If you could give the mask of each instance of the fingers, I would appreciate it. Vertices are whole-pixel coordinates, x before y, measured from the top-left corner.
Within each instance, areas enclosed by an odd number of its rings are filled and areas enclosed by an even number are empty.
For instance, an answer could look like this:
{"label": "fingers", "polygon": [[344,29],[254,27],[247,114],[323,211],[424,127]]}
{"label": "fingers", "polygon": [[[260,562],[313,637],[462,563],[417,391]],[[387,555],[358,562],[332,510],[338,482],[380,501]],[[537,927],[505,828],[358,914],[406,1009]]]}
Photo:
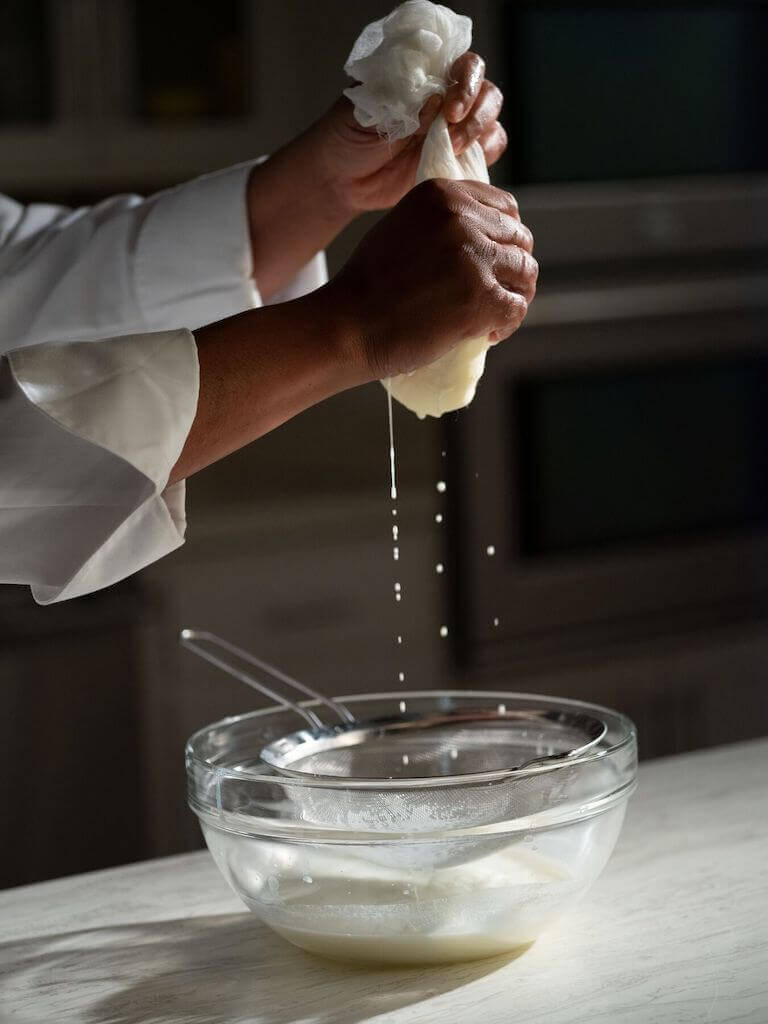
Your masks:
{"label": "fingers", "polygon": [[521,294],[507,289],[503,285],[498,285],[494,296],[496,308],[495,327],[488,335],[491,344],[495,344],[506,339],[520,327],[528,312],[529,300]]}
{"label": "fingers", "polygon": [[415,135],[416,139],[424,136],[440,111],[443,103],[443,97],[439,94],[435,94],[427,100],[421,110],[419,117],[419,127]]}
{"label": "fingers", "polygon": [[534,241],[532,233],[521,221],[497,212],[495,222],[490,223],[484,230],[488,238],[500,245],[517,247],[530,255],[533,255]]}
{"label": "fingers", "polygon": [[491,82],[486,80],[482,83],[478,96],[470,110],[460,123],[452,126],[450,131],[455,151],[457,155],[482,136],[497,120],[503,104],[503,96],[500,90]]}
{"label": "fingers", "polygon": [[479,94],[483,83],[485,71],[485,62],[478,54],[471,52],[466,52],[455,61],[450,72],[455,81],[446,94],[444,107],[446,119],[449,123],[457,123],[463,119],[472,107]]}
{"label": "fingers", "polygon": [[497,210],[519,220],[519,209],[516,198],[510,193],[486,183],[471,180],[456,181],[454,186],[460,192],[492,210]]}
{"label": "fingers", "polygon": [[497,282],[506,290],[523,296],[527,302],[531,302],[535,294],[539,270],[537,262],[531,254],[520,247],[497,245],[495,253],[494,271]]}
{"label": "fingers", "polygon": [[498,161],[506,149],[508,141],[506,131],[500,123],[496,121],[480,136],[478,140],[483,150],[487,167],[491,166]]}

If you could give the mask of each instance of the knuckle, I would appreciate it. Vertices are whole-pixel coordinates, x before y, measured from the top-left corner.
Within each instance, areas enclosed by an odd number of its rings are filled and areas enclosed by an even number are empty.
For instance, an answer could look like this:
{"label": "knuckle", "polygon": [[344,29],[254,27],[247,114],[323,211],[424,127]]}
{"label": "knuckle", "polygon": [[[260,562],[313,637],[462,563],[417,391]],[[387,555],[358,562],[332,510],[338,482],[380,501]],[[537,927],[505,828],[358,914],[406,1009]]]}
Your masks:
{"label": "knuckle", "polygon": [[481,111],[473,110],[463,123],[464,130],[470,138],[478,135],[482,132],[486,119]]}
{"label": "knuckle", "polygon": [[508,321],[517,326],[524,320],[528,310],[528,300],[521,294],[517,292],[511,291],[507,293],[507,301],[506,301]]}
{"label": "knuckle", "polygon": [[526,255],[525,250],[515,245],[509,253],[508,258],[508,263],[511,274],[516,280],[525,280],[527,276],[526,267]]}
{"label": "knuckle", "polygon": [[493,109],[498,113],[503,106],[504,98],[502,91],[495,83],[486,80],[486,85],[489,102]]}
{"label": "knuckle", "polygon": [[515,219],[520,220],[520,215],[519,208],[517,200],[513,194],[502,190],[498,190],[502,206],[502,211]]}
{"label": "knuckle", "polygon": [[[521,221],[518,229],[524,241],[523,247],[527,250],[529,254],[532,254],[534,249],[534,236],[530,229],[524,224]],[[534,260],[536,267],[536,272],[538,275],[538,263]]]}
{"label": "knuckle", "polygon": [[524,262],[524,275],[529,282],[535,285],[538,279],[539,271],[539,265],[537,261],[530,253],[526,252]]}

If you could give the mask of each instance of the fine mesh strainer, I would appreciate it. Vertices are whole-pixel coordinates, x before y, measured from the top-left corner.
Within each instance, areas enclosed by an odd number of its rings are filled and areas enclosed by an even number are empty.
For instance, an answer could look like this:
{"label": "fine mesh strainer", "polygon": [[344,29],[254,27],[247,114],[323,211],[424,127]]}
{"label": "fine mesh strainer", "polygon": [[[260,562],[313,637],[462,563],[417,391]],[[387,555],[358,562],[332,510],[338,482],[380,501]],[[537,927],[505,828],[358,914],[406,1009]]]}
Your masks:
{"label": "fine mesh strainer", "polygon": [[[436,867],[464,863],[489,850],[487,833],[480,844],[471,834],[431,841],[427,834],[484,827],[503,832],[503,824],[558,802],[567,769],[580,757],[599,745],[608,730],[603,719],[588,713],[547,707],[512,709],[501,703],[486,707],[456,704],[425,714],[410,714],[405,700],[400,701],[393,716],[358,720],[342,702],[321,695],[257,657],[210,632],[187,629],[181,633],[181,645],[303,718],[306,727],[271,740],[252,754],[262,768],[280,778],[285,798],[293,803],[298,820],[329,830],[356,830],[387,839],[418,836],[418,850],[389,847],[367,850],[366,857],[390,865],[406,860]],[[295,702],[232,663],[231,655],[287,686],[315,699],[315,706],[332,712],[336,721],[326,725],[314,708]]]}
{"label": "fine mesh strainer", "polygon": [[[274,740],[259,751],[261,761],[282,775],[357,780],[387,780],[484,775],[491,781],[494,775],[578,757],[600,742],[607,732],[603,720],[588,714],[543,708],[512,710],[500,703],[493,708],[452,708],[444,713],[409,714],[403,701],[396,716],[358,721],[341,701],[325,697],[247,651],[207,631],[183,629],[180,642],[191,651],[302,717],[309,726]],[[306,695],[333,712],[340,722],[327,726],[313,709],[297,703],[201,645],[211,645],[256,667],[279,682]]]}

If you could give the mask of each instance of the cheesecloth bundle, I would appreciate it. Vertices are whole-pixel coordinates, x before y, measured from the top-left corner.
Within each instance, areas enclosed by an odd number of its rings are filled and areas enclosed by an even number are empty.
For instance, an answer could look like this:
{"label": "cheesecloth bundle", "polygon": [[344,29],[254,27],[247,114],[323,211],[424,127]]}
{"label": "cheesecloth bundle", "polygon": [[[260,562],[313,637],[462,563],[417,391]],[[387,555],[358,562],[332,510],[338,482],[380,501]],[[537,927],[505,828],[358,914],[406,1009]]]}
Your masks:
{"label": "cheesecloth bundle", "polygon": [[[358,38],[345,65],[344,72],[362,84],[346,89],[344,94],[353,102],[355,117],[363,127],[373,127],[390,140],[404,139],[418,129],[421,106],[435,93],[444,94],[451,83],[450,70],[455,60],[471,46],[472,19],[454,13],[447,7],[424,0],[407,0],[388,16],[367,26]],[[381,381],[395,399],[422,418],[428,415],[437,417],[470,404],[483,371],[489,342],[487,337],[462,341],[436,361],[417,370]],[[445,117],[441,113],[433,122],[424,140],[415,183],[434,177],[489,181],[483,150],[477,140],[457,157],[454,153]]]}

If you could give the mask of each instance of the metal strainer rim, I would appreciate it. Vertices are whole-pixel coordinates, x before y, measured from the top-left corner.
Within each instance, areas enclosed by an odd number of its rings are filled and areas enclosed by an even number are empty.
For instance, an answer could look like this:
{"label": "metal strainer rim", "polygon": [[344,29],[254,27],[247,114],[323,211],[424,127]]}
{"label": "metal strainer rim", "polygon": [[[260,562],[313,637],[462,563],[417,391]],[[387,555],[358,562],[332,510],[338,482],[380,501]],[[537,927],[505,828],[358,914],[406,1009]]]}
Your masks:
{"label": "metal strainer rim", "polygon": [[[410,778],[431,779],[448,778],[463,779],[471,783],[481,776],[484,781],[505,777],[511,772],[520,773],[535,766],[553,766],[569,764],[595,746],[604,738],[608,730],[604,719],[584,713],[536,707],[525,709],[498,710],[501,705],[495,709],[459,707],[443,712],[427,714],[410,714],[374,719],[357,719],[353,722],[317,728],[300,729],[274,740],[260,751],[260,758],[282,776],[294,779],[313,779],[379,782],[391,781],[393,776],[345,776],[290,767],[289,755],[297,751],[297,757],[308,757],[323,750],[364,744],[367,733],[371,738],[381,736],[382,732],[406,733],[412,730],[427,731],[444,725],[502,721],[530,723],[532,727],[541,722],[561,724],[567,719],[569,725],[582,728],[588,741],[570,750],[555,754],[533,756],[520,764],[497,769],[450,776],[397,776],[398,783]],[[362,733],[361,738],[351,744],[343,742],[344,738]]]}
{"label": "metal strainer rim", "polygon": [[[424,690],[375,692],[343,695],[339,699],[349,703],[379,700],[410,700],[444,698],[485,699],[501,701],[525,700],[598,713],[603,719],[619,726],[622,734],[619,740],[601,749],[593,748],[584,753],[554,764],[544,764],[522,769],[505,769],[468,777],[464,775],[371,780],[334,777],[323,778],[307,775],[290,779],[290,785],[321,789],[357,789],[362,790],[423,789],[478,784],[556,771],[566,766],[580,765],[599,760],[614,754],[635,742],[636,730],[630,719],[621,712],[589,702],[526,692],[510,691],[454,689],[428,689]],[[244,780],[273,784],[283,777],[287,782],[288,777],[260,767],[244,768],[218,765],[213,758],[200,756],[195,748],[216,728],[230,728],[238,723],[285,712],[284,708],[276,704],[270,706],[223,718],[196,731],[188,740],[185,749],[187,763],[215,773],[222,779]],[[317,701],[303,701],[301,705],[310,708],[317,706]]]}

